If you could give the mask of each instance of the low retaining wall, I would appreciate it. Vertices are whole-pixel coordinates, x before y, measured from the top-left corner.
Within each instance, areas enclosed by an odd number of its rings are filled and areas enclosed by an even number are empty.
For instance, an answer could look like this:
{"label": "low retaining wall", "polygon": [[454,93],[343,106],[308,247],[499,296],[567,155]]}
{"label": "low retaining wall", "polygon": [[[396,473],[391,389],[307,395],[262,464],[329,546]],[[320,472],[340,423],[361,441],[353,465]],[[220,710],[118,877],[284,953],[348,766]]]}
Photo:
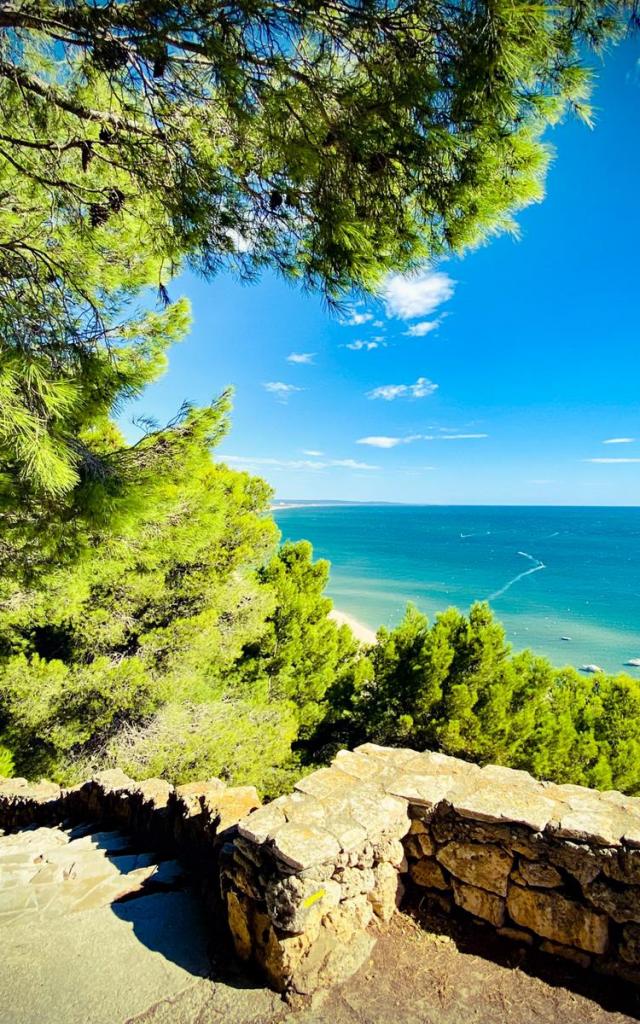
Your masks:
{"label": "low retaining wall", "polygon": [[353,751],[340,751],[330,768],[322,768],[297,783],[294,792],[261,807],[253,787],[227,788],[218,779],[174,788],[160,779],[136,783],[119,772],[106,772],[72,790],[17,780],[0,781],[0,827],[7,829],[74,818],[108,819],[174,850],[194,864],[223,899],[233,943],[240,958],[256,963],[276,990],[307,994],[332,985],[353,974],[369,955],[379,926],[391,918],[407,890],[432,897],[447,912],[474,917],[506,938],[640,984],[640,799],[536,781],[527,773],[494,766],[481,767],[440,754],[364,745]]}
{"label": "low retaining wall", "polygon": [[494,766],[482,767],[439,754],[364,745],[351,752],[341,751],[330,768],[321,769],[298,783],[295,792],[259,809],[239,822],[237,839],[225,850],[221,869],[230,925],[239,956],[257,962],[275,987],[307,993],[345,978],[367,958],[374,939],[373,919],[388,920],[408,885],[437,899],[442,908],[488,923],[506,938],[539,947],[542,951],[640,983],[640,801],[615,792],[601,793],[579,787],[538,782],[526,773]]}

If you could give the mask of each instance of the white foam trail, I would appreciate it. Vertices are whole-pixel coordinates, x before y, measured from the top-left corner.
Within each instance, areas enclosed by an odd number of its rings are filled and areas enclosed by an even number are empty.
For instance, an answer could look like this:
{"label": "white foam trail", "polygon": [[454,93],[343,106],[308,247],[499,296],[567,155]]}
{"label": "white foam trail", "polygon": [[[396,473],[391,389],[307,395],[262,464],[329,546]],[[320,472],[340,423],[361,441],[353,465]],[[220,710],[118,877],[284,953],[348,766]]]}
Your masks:
{"label": "white foam trail", "polygon": [[466,534],[464,533],[460,533],[460,537],[463,539],[475,537],[486,536],[490,535],[490,531],[485,531],[480,533],[470,533]]}
{"label": "white foam trail", "polygon": [[546,568],[545,564],[531,555],[522,551],[517,551],[519,555],[526,558],[532,562],[535,563],[533,567],[519,574],[508,582],[500,589],[485,599],[491,601],[502,595],[516,583],[520,580],[529,575]]}

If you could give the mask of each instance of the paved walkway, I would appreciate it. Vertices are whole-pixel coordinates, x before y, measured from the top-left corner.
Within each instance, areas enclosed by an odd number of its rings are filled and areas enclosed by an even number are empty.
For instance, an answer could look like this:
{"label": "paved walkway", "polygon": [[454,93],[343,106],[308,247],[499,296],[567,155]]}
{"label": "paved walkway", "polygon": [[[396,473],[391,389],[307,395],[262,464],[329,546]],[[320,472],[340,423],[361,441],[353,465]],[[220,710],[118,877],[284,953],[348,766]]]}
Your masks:
{"label": "paved walkway", "polygon": [[206,1007],[206,1020],[243,1024],[278,1015],[283,1003],[267,989],[252,989],[246,982],[224,981],[215,978],[207,934],[197,899],[189,892],[179,864],[133,848],[129,837],[117,832],[96,831],[87,826],[73,829],[39,828],[0,837],[0,1023],[10,1024],[114,1024],[140,1018],[169,1021],[179,1002],[181,1017],[194,1023]]}
{"label": "paved walkway", "polygon": [[640,1018],[640,1000],[624,995],[615,980],[595,979],[562,963],[538,974],[526,960],[527,953],[501,943],[491,949],[492,937],[431,918],[418,924],[409,916],[399,915],[380,938],[371,959],[356,976],[311,1008],[293,1009],[216,952],[215,936],[206,930],[200,906],[177,863],[134,848],[126,835],[83,827],[70,830],[38,828],[0,837],[0,1024],[462,1024],[630,1024]]}

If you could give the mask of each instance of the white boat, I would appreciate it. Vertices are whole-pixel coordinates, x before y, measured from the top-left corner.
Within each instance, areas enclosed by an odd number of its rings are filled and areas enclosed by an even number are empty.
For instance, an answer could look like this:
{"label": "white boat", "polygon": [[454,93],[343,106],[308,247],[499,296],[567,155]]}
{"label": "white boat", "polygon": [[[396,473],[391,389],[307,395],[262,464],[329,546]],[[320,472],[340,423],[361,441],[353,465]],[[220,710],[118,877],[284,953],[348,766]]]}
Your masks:
{"label": "white boat", "polygon": [[581,671],[591,673],[599,673],[604,670],[599,666],[594,664],[587,664],[582,666],[581,667]]}
{"label": "white boat", "polygon": [[568,642],[572,640],[572,638],[568,636],[561,636],[561,640],[563,641],[567,641]]}
{"label": "white boat", "polygon": [[625,663],[627,666],[640,667],[640,658],[631,658]]}

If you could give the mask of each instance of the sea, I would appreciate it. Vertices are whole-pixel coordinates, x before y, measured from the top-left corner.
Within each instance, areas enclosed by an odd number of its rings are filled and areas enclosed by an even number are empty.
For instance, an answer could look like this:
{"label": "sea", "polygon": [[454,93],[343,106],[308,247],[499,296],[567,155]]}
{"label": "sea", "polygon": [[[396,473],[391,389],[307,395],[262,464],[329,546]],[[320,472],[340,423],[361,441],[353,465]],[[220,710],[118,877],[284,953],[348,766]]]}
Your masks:
{"label": "sea", "polygon": [[529,648],[560,666],[597,665],[609,673],[626,672],[640,679],[640,669],[624,664],[633,658],[640,658],[640,508],[592,507],[524,507],[369,505],[308,505],[273,510],[284,539],[312,541],[315,556],[331,561],[329,592],[335,606],[375,630],[379,625],[394,626],[401,620],[408,602],[412,602],[430,618],[451,605],[467,612],[473,601],[488,600],[515,651]]}

